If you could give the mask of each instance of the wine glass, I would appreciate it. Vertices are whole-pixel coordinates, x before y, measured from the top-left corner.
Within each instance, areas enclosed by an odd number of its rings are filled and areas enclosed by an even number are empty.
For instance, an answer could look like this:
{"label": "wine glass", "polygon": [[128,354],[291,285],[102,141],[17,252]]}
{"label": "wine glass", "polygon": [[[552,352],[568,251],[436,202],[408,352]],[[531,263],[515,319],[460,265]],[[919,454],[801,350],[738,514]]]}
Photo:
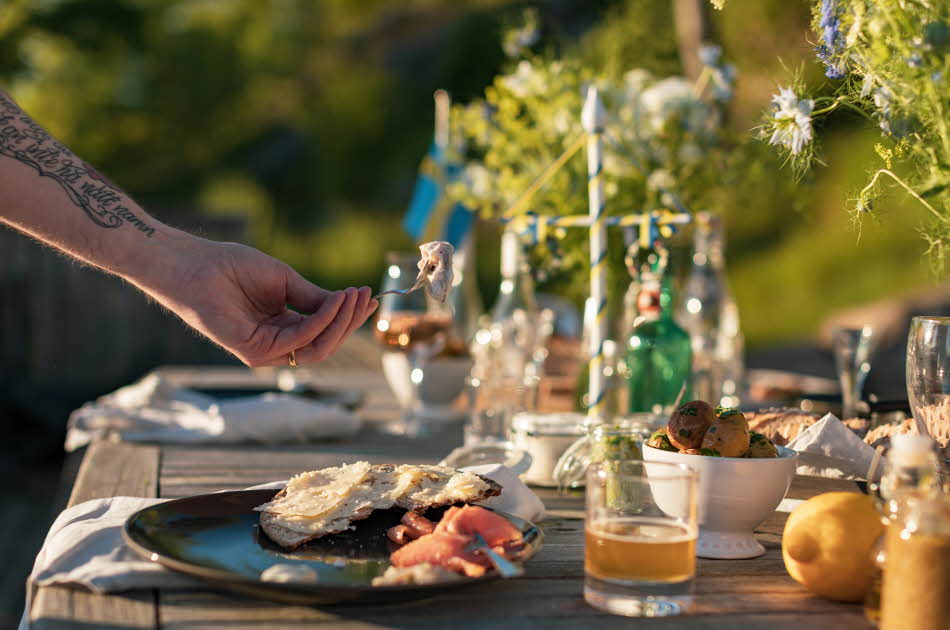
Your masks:
{"label": "wine glass", "polygon": [[908,337],[906,361],[906,383],[909,405],[920,434],[936,436],[940,429],[947,431],[950,426],[950,317],[917,316],[913,318]]}
{"label": "wine glass", "polygon": [[866,325],[860,328],[836,328],[833,333],[833,350],[836,367],[842,392],[842,409],[841,416],[842,420],[853,418],[858,415],[861,396],[870,368],[870,358],[872,350],[873,329]]}
{"label": "wine glass", "polygon": [[[425,364],[441,352],[449,342],[453,324],[450,306],[433,300],[423,290],[404,295],[390,294],[382,296],[375,327],[376,338],[388,351],[402,354],[406,363],[406,382],[397,383],[390,380],[405,405],[402,422],[387,427],[391,432],[418,437],[428,433],[428,428],[421,413],[420,387],[425,379]],[[387,266],[381,287],[382,291],[410,286],[418,275],[417,256],[391,252],[387,257]]]}

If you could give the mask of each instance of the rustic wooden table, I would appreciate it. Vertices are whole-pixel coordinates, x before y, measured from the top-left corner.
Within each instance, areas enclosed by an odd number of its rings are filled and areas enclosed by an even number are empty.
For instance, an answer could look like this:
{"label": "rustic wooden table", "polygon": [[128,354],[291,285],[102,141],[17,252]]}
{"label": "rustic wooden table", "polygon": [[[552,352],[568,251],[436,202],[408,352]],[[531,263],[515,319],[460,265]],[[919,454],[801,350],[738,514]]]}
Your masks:
{"label": "rustic wooden table", "polygon": [[[659,628],[734,629],[869,628],[860,606],[835,603],[812,596],[788,577],[781,558],[780,535],[788,514],[776,512],[759,528],[757,537],[768,550],[761,558],[734,561],[698,560],[695,606],[689,614],[680,617],[635,620],[603,614],[586,605],[582,597],[583,565],[582,497],[540,490],[549,514],[541,524],[545,534],[544,548],[528,563],[525,577],[458,590],[427,600],[394,605],[286,606],[208,590],[183,592],[156,590],[101,596],[71,587],[35,588],[30,616],[32,628],[237,628],[319,627],[328,629],[411,628],[619,628],[637,624]],[[364,388],[368,395],[363,410],[368,426],[357,440],[301,446],[183,447],[100,442],[90,445],[74,482],[70,505],[94,498],[121,495],[173,498],[225,489],[237,489],[284,478],[298,472],[365,458],[372,462],[437,462],[461,437],[452,431],[423,440],[410,441],[380,434],[378,424],[392,418],[396,407],[377,367],[375,349],[364,339],[356,339],[334,360],[314,369],[299,370],[301,375],[319,386]],[[214,382],[222,379],[256,381],[274,377],[273,373],[238,370],[167,369],[165,373],[184,382]],[[804,499],[826,490],[857,490],[853,484],[799,476],[787,496]]]}

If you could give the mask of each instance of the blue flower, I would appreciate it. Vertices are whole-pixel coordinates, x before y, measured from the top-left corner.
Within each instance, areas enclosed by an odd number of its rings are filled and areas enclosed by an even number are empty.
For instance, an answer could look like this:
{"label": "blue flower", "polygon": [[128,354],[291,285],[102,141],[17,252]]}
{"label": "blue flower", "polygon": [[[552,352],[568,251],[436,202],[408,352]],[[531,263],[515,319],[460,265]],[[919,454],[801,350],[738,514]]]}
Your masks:
{"label": "blue flower", "polygon": [[843,79],[847,74],[844,62],[838,61],[833,61],[831,53],[825,44],[821,44],[815,48],[816,55],[826,66],[826,76],[831,79]]}
{"label": "blue flower", "polygon": [[822,0],[821,17],[819,24],[823,31],[823,36],[825,44],[829,49],[835,49],[840,37],[840,20],[836,0]]}
{"label": "blue flower", "polygon": [[821,7],[821,14],[819,25],[822,30],[823,43],[816,47],[816,56],[827,66],[826,76],[832,79],[842,79],[846,74],[846,67],[844,61],[834,58],[844,50],[843,37],[840,30],[841,22],[836,0],[822,0]]}

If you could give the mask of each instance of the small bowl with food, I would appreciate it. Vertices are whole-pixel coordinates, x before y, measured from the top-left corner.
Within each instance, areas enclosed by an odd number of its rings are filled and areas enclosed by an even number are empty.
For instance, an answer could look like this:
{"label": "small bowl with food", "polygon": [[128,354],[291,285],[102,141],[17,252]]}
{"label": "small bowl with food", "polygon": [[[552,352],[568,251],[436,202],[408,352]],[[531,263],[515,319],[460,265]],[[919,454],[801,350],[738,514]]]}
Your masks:
{"label": "small bowl with food", "polygon": [[[702,401],[690,401],[674,411],[667,426],[656,431],[644,446],[643,455],[645,461],[684,464],[698,472],[700,488],[698,492],[700,529],[696,552],[699,557],[723,559],[753,558],[763,554],[766,550],[753,536],[754,529],[771,514],[784,498],[796,471],[798,455],[794,450],[774,444],[768,437],[750,430],[744,415],[736,409],[715,408]],[[661,509],[665,500],[660,490],[655,497]]]}

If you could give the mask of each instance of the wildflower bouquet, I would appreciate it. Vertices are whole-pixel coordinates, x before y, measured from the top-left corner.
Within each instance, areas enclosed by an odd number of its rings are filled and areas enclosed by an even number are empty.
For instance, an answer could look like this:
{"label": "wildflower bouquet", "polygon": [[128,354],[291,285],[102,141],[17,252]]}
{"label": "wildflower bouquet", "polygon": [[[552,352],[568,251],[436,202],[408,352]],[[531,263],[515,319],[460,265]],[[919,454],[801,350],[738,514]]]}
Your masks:
{"label": "wildflower bouquet", "polygon": [[812,123],[838,109],[850,109],[879,126],[884,141],[875,147],[882,164],[871,175],[867,185],[853,196],[853,214],[857,220],[873,211],[875,201],[890,187],[897,187],[917,201],[930,216],[922,230],[935,271],[942,274],[950,248],[950,25],[950,3],[945,0],[821,0],[814,9],[813,29],[819,37],[815,54],[825,65],[827,78],[841,82],[832,96],[809,98],[800,84],[782,88],[774,98],[765,129],[770,143],[779,147],[797,170],[807,168],[818,155]]}
{"label": "wildflower bouquet", "polygon": [[[516,52],[509,72],[496,77],[480,100],[454,107],[452,136],[464,166],[462,179],[450,189],[450,194],[490,220],[503,217],[546,168],[584,134],[579,117],[588,84],[599,87],[607,114],[604,149],[605,193],[608,213],[620,214],[699,204],[716,174],[714,155],[722,143],[723,110],[731,97],[735,73],[731,66],[722,62],[720,49],[711,45],[703,50],[704,73],[696,83],[678,76],[658,78],[639,68],[629,71],[619,80],[612,80],[591,70],[572,55],[553,60],[531,55],[527,49],[511,46]],[[519,212],[559,215],[587,213],[586,160],[581,156],[567,161]],[[586,234],[574,231],[544,244],[537,252],[550,268],[560,268],[564,273],[586,270]],[[517,36],[505,37],[506,42],[535,41],[530,35],[520,30]]]}

